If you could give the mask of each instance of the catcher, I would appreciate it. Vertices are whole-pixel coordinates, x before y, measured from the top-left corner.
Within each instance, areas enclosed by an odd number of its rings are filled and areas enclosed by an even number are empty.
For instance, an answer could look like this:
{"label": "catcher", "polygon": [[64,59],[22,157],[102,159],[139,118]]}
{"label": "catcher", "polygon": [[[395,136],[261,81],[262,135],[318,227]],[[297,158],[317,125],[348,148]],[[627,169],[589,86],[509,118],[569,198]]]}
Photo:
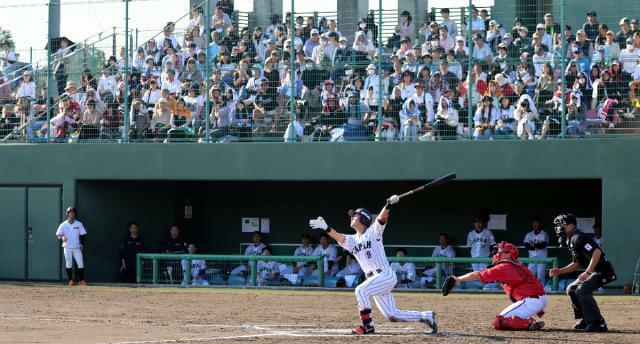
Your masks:
{"label": "catcher", "polygon": [[493,319],[492,325],[497,330],[527,330],[532,331],[541,329],[544,325],[544,321],[535,321],[532,316],[537,315],[542,318],[547,301],[543,286],[539,281],[523,263],[518,262],[519,254],[517,247],[510,243],[503,241],[494,247],[493,264],[486,269],[469,273],[461,277],[451,276],[447,277],[442,287],[442,292],[445,297],[457,283],[466,281],[497,282],[501,283],[506,294],[514,303],[505,309]]}

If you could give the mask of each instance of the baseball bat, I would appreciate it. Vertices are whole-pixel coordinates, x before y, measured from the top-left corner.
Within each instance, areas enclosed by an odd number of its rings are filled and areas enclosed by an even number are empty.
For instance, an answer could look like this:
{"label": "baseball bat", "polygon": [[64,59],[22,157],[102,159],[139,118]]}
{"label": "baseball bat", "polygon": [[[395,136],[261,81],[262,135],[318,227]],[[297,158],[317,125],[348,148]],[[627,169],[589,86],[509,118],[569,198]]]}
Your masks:
{"label": "baseball bat", "polygon": [[436,186],[444,183],[454,179],[456,178],[456,174],[455,173],[451,173],[449,174],[434,180],[419,187],[402,194],[398,196],[401,199],[405,197],[429,188],[432,188]]}

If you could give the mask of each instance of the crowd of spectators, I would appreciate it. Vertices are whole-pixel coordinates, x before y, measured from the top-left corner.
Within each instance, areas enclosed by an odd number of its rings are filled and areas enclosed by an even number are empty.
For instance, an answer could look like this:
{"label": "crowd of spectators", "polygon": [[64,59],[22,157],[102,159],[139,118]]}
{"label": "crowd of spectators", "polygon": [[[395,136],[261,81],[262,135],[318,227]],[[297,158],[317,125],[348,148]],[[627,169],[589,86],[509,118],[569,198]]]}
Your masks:
{"label": "crowd of spectators", "polygon": [[[621,18],[617,32],[600,22],[595,11],[589,11],[583,28],[560,27],[549,12],[535,27],[527,28],[518,17],[511,23],[497,23],[486,10],[473,9],[465,24],[459,25],[449,17],[449,9],[441,8],[441,22],[416,23],[408,11],[401,12],[394,34],[378,49],[379,29],[372,13],[358,21],[353,38],[342,34],[336,21],[322,17],[317,24],[313,17],[271,15],[271,24],[265,27],[240,27],[233,19],[233,1],[222,1],[208,21],[201,8],[194,8],[183,35],[177,33],[175,23],[167,22],[159,38],[150,40],[133,52],[128,60],[132,70],[129,84],[124,83],[125,49],[108,59],[100,76],[93,77],[88,70],[83,73],[79,85],[56,73],[57,87],[60,94],[59,110],[51,122],[55,131],[52,136],[63,140],[69,137],[113,139],[123,137],[124,95],[129,96],[129,138],[163,141],[209,137],[214,141],[250,140],[257,136],[303,140],[361,140],[379,137],[384,140],[419,140],[454,139],[468,134],[479,140],[509,137],[537,139],[560,133],[563,107],[566,114],[566,135],[584,136],[589,127],[614,128],[625,120],[634,118],[640,103],[637,90],[640,83],[640,33],[637,19]],[[15,103],[2,108],[0,137],[30,120],[24,134],[31,138],[43,134],[46,90],[37,91],[28,72],[9,94]],[[61,42],[60,57],[69,55],[68,42]],[[293,81],[288,70],[294,61]],[[211,63],[212,71],[206,72],[207,58]],[[562,80],[568,90],[562,95]],[[210,101],[207,107],[204,101],[208,92]],[[468,59],[472,60],[473,67],[468,71]],[[0,87],[0,98],[7,91]],[[383,115],[379,124],[378,109]],[[290,114],[291,101],[295,110]]]}

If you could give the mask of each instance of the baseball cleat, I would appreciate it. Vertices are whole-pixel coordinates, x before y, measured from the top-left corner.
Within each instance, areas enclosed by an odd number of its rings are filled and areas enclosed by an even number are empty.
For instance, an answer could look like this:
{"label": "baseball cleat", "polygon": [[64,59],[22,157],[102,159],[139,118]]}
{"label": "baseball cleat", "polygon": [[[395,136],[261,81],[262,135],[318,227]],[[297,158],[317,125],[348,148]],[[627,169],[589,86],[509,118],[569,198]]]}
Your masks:
{"label": "baseball cleat", "polygon": [[587,325],[584,319],[580,319],[575,323],[574,328],[576,330],[583,330],[585,329]]}
{"label": "baseball cleat", "polygon": [[545,325],[544,321],[536,321],[529,326],[528,330],[530,331],[534,331],[541,330],[544,326]]}
{"label": "baseball cleat", "polygon": [[80,282],[79,280],[79,285],[82,286],[87,286],[87,284],[88,284],[86,280],[81,280]]}
{"label": "baseball cleat", "polygon": [[75,285],[75,281],[73,280],[69,280],[68,283],[69,286],[71,286]]}
{"label": "baseball cleat", "polygon": [[373,326],[369,325],[365,326],[366,325],[361,325],[359,326],[353,330],[352,329],[352,334],[359,335],[373,334],[375,331]]}
{"label": "baseball cleat", "polygon": [[585,332],[607,332],[608,330],[608,328],[605,322],[603,321],[604,322],[596,323],[596,322],[588,324],[584,329]]}
{"label": "baseball cleat", "polygon": [[435,312],[431,312],[431,319],[427,318],[423,319],[421,322],[425,323],[429,329],[431,331],[427,332],[433,334],[437,333],[437,329],[436,314]]}

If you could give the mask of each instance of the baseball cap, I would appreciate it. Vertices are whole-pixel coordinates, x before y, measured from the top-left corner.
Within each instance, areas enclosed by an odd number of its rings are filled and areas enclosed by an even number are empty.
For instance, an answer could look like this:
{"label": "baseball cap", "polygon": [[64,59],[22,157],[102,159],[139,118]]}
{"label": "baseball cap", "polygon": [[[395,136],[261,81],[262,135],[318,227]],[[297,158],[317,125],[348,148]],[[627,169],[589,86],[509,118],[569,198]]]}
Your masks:
{"label": "baseball cap", "polygon": [[619,25],[623,25],[625,23],[629,23],[629,19],[627,17],[623,17],[619,22]]}
{"label": "baseball cap", "polygon": [[592,10],[586,13],[588,14],[585,15],[590,16],[597,16],[597,13],[594,11]]}
{"label": "baseball cap", "polygon": [[544,18],[548,18],[552,17],[552,14],[550,13],[545,13]]}
{"label": "baseball cap", "polygon": [[483,39],[483,36],[480,34],[476,34],[475,36],[474,34],[473,40],[476,40]]}
{"label": "baseball cap", "polygon": [[366,69],[367,70],[368,70],[372,69],[377,70],[377,69],[376,65],[372,63],[373,64],[369,64]]}
{"label": "baseball cap", "polygon": [[545,28],[544,24],[540,23],[538,25],[537,23],[536,29],[545,29]]}
{"label": "baseball cap", "polygon": [[315,29],[312,29],[310,33],[311,35],[318,34],[319,34],[319,30]]}
{"label": "baseball cap", "polygon": [[456,37],[456,41],[463,41],[463,42],[465,41],[463,36],[459,36],[461,35],[457,36]]}
{"label": "baseball cap", "polygon": [[489,23],[490,26],[497,26],[497,24],[498,24],[496,20],[491,20]]}
{"label": "baseball cap", "polygon": [[632,24],[638,24],[638,19],[634,19],[636,18],[630,20],[631,25]]}
{"label": "baseball cap", "polygon": [[348,39],[346,37],[342,36],[341,36],[339,40],[339,42],[348,42]]}

